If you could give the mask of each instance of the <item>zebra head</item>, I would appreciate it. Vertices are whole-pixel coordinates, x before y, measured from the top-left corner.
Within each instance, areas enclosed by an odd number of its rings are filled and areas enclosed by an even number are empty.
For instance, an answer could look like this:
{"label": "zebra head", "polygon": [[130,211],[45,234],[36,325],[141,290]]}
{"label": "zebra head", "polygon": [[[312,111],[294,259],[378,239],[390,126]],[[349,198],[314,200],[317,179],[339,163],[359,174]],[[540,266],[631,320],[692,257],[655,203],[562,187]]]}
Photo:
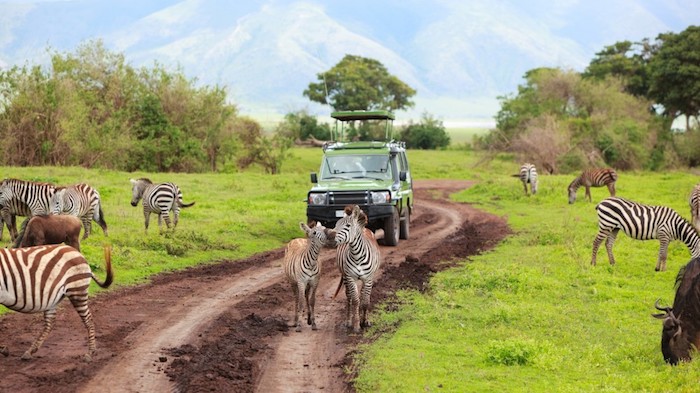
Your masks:
{"label": "zebra head", "polygon": [[316,247],[321,247],[332,244],[335,236],[335,231],[326,228],[319,222],[318,222],[309,226],[302,222],[300,222],[300,228],[305,232],[307,237],[311,243]]}
{"label": "zebra head", "polygon": [[50,210],[51,214],[61,214],[64,210],[64,199],[66,188],[64,187],[57,187],[55,192],[51,198],[50,205]]}
{"label": "zebra head", "polygon": [[135,207],[139,201],[142,197],[145,190],[152,182],[148,179],[144,178],[141,178],[136,180],[130,179],[132,186],[132,196],[131,205]]}
{"label": "zebra head", "polygon": [[343,218],[339,219],[334,228],[335,234],[335,241],[337,245],[354,242],[358,237],[362,236],[363,230],[367,223],[367,216],[358,205],[352,205],[345,208],[345,215]]}
{"label": "zebra head", "polygon": [[5,206],[12,197],[12,190],[7,179],[0,181],[0,206]]}

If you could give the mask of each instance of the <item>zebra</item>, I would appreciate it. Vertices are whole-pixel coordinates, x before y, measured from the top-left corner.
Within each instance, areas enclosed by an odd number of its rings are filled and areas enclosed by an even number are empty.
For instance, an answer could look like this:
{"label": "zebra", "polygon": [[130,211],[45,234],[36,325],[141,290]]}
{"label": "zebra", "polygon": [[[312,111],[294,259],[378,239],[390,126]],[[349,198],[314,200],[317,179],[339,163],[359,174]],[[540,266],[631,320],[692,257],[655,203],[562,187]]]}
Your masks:
{"label": "zebra", "polygon": [[695,185],[690,195],[689,199],[689,203],[691,212],[692,222],[693,226],[700,231],[700,183]]}
{"label": "zebra", "polygon": [[50,213],[50,202],[51,198],[56,191],[56,186],[49,183],[27,181],[16,179],[5,179],[0,185],[0,206],[6,206],[11,205],[17,201],[26,204],[30,211],[31,215],[45,215]]}
{"label": "zebra", "polygon": [[292,287],[296,302],[295,309],[295,327],[297,332],[301,332],[301,324],[300,319],[305,302],[307,310],[307,322],[313,330],[317,330],[314,311],[316,291],[319,281],[321,266],[318,260],[321,248],[327,245],[329,239],[333,236],[332,231],[327,229],[319,223],[309,226],[300,221],[300,228],[306,233],[306,238],[297,238],[290,241],[285,248],[284,265],[284,271],[287,278]]}
{"label": "zebra", "polygon": [[671,208],[664,206],[651,206],[638,203],[617,197],[609,197],[598,203],[596,207],[598,218],[599,230],[593,242],[593,250],[591,264],[596,266],[596,257],[599,246],[605,239],[609,262],[612,266],[615,262],[612,250],[613,244],[620,229],[633,239],[642,240],[658,239],[660,243],[660,249],[655,271],[665,271],[668,245],[673,240],[682,240],[691,252],[693,258],[700,257],[700,236],[695,228],[690,223]]}
{"label": "zebra", "polygon": [[132,196],[131,205],[135,207],[142,198],[143,209],[145,220],[145,231],[147,232],[151,213],[159,214],[158,219],[159,228],[162,234],[162,221],[164,220],[168,230],[171,226],[169,211],[173,210],[173,231],[178,224],[180,208],[186,208],[194,205],[195,201],[188,204],[183,203],[181,189],[175,184],[170,182],[154,184],[149,178],[141,178],[136,180],[130,179],[132,186]]}
{"label": "zebra", "polygon": [[86,240],[91,233],[92,227],[92,220],[99,224],[102,229],[106,237],[107,235],[107,224],[104,219],[99,192],[94,188],[84,183],[81,183],[66,187],[57,187],[56,191],[51,200],[51,214],[68,214],[78,217],[82,222],[84,230],[82,240]]}
{"label": "zebra", "polygon": [[616,192],[615,186],[618,176],[614,170],[610,168],[596,168],[585,170],[576,178],[571,182],[567,189],[568,191],[569,204],[573,204],[576,200],[576,192],[579,187],[584,186],[585,188],[585,197],[590,203],[592,200],[590,192],[590,187],[598,187],[607,186],[610,196],[614,197]]}
{"label": "zebra", "polygon": [[[334,297],[339,292],[341,287],[345,284],[346,292],[346,328],[352,328],[355,333],[360,332],[360,327],[367,327],[372,326],[366,318],[370,303],[370,297],[374,281],[374,277],[381,264],[381,252],[373,233],[365,227],[367,223],[367,216],[358,205],[350,205],[345,207],[345,214],[343,218],[339,219],[335,226],[335,241],[337,245],[337,265],[341,274],[340,281]],[[357,280],[362,282],[361,294],[358,293]]]}
{"label": "zebra", "polygon": [[[78,313],[88,332],[88,351],[83,360],[90,362],[96,351],[95,327],[88,305],[88,289],[92,279],[102,288],[108,288],[114,279],[111,264],[111,250],[106,246],[104,253],[106,269],[106,278],[102,283],[92,272],[90,266],[83,255],[72,247],[64,245],[46,245],[24,248],[12,249],[4,248],[0,249],[0,303],[12,310],[23,313],[32,313],[43,312],[44,316],[43,331],[22,356],[22,360],[29,360],[41,346],[52,329],[55,321],[58,303],[66,296]],[[2,346],[0,352],[5,356],[10,355],[7,347]]]}
{"label": "zebra", "polygon": [[536,194],[537,190],[537,179],[538,177],[535,165],[530,163],[525,163],[521,166],[519,174],[512,176],[519,177],[524,187],[525,194],[529,196],[527,184],[529,183],[531,190],[531,194]]}
{"label": "zebra", "polygon": [[16,217],[19,216],[32,217],[31,211],[26,203],[24,203],[16,199],[11,199],[8,203],[0,208],[0,240],[2,236],[5,224],[6,225],[10,234],[11,241],[16,241],[18,232],[16,221]]}

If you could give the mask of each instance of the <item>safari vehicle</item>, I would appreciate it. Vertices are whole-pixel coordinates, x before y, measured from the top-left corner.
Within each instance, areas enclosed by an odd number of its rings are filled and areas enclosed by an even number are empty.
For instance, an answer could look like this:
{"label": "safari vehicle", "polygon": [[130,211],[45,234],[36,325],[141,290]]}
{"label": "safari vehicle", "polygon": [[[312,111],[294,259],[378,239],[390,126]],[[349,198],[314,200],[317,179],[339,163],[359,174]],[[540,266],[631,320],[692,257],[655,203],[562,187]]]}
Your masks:
{"label": "safari vehicle", "polygon": [[[413,189],[405,143],[391,140],[394,115],[388,111],[338,111],[331,114],[336,123],[331,135],[333,140],[323,145],[323,156],[319,173],[310,173],[311,181],[314,185],[308,193],[307,202],[307,218],[321,223],[327,227],[333,227],[344,214],[344,206],[355,204],[361,207],[368,217],[367,228],[375,231],[382,229],[384,245],[397,246],[400,239],[408,239],[411,213],[413,208]],[[352,123],[356,121],[367,122],[375,122],[374,126],[383,126],[385,141],[343,141],[348,133],[355,130]]]}

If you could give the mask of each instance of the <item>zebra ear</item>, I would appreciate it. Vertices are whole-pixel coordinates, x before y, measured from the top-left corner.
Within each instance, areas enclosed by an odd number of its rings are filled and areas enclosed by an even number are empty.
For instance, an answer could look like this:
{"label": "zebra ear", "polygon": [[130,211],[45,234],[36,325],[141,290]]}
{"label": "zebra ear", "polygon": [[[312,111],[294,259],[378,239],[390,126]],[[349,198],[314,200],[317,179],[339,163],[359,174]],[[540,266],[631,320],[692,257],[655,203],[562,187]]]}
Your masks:
{"label": "zebra ear", "polygon": [[308,226],[303,222],[299,222],[301,230],[305,232],[306,233],[310,230],[309,226]]}
{"label": "zebra ear", "polygon": [[134,185],[136,184],[136,179],[135,181],[132,177],[132,179],[130,179],[131,184]]}

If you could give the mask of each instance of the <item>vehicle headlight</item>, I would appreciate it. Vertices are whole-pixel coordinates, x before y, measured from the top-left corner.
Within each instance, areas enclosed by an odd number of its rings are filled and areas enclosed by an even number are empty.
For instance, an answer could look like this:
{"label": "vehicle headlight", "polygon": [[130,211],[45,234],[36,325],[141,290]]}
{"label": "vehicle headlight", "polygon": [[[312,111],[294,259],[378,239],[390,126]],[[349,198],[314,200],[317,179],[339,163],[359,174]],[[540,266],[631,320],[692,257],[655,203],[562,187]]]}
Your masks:
{"label": "vehicle headlight", "polygon": [[326,203],[327,197],[327,193],[310,193],[308,197],[308,204],[313,205],[321,205]]}
{"label": "vehicle headlight", "polygon": [[390,201],[391,196],[390,192],[386,191],[378,191],[380,192],[375,191],[370,193],[370,198],[372,203],[376,204],[385,203],[389,203]]}

